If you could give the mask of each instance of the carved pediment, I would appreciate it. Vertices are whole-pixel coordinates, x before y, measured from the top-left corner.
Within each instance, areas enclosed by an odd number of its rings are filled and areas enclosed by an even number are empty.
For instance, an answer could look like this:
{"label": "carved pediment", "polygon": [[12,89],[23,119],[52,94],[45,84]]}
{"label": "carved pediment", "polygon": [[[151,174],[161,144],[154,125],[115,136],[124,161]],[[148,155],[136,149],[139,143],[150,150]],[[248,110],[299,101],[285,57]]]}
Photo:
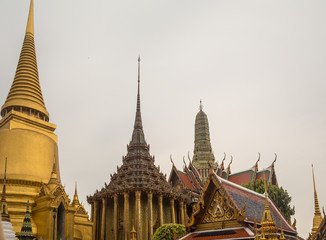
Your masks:
{"label": "carved pediment", "polygon": [[211,223],[219,221],[230,220],[235,219],[235,212],[236,212],[235,208],[230,205],[228,199],[218,190],[216,190],[210,202],[208,202],[208,205],[206,209],[206,212],[203,218],[201,223]]}
{"label": "carved pediment", "polygon": [[84,215],[88,215],[88,214],[84,208],[84,207],[80,205],[77,210],[76,213],[77,214]]}
{"label": "carved pediment", "polygon": [[243,210],[237,208],[226,191],[225,190],[215,174],[210,174],[196,204],[193,208],[193,213],[188,222],[187,226],[192,227],[196,227],[197,225],[209,223],[224,222],[232,220],[239,221],[243,220],[245,216],[245,205]]}

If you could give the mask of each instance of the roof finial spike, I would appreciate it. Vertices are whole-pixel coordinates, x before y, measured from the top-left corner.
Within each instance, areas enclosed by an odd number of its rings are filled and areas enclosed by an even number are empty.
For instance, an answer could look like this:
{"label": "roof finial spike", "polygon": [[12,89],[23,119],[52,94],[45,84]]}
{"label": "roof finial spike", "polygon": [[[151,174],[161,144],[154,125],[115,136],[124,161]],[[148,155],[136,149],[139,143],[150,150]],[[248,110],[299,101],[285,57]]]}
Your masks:
{"label": "roof finial spike", "polygon": [[199,108],[201,112],[203,109],[202,100],[200,100],[200,107]]}
{"label": "roof finial spike", "polygon": [[268,199],[268,193],[266,180],[264,180],[265,194],[265,210],[269,210]]}
{"label": "roof finial spike", "polygon": [[30,34],[34,35],[34,22],[33,18],[34,20],[33,11],[33,0],[31,0],[30,3],[30,7],[29,11],[28,20],[26,28],[26,33],[30,33]]}

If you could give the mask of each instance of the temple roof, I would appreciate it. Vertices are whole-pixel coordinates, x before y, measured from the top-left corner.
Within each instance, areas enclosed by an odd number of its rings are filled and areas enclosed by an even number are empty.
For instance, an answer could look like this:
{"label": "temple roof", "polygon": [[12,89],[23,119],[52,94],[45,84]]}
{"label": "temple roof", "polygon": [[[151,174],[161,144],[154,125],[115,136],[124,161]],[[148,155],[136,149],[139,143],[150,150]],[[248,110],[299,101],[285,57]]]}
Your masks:
{"label": "temple roof", "polygon": [[132,138],[127,147],[127,155],[123,159],[123,163],[121,167],[117,167],[117,172],[112,175],[110,183],[103,188],[92,196],[88,197],[88,201],[92,201],[93,198],[109,196],[115,193],[129,191],[145,191],[160,192],[164,194],[174,194],[172,186],[167,182],[166,177],[159,169],[154,163],[154,157],[150,155],[149,149],[149,145],[146,143],[143,128],[140,107],[140,58],[138,58],[138,86],[137,97],[136,114]]}
{"label": "temple roof", "polygon": [[[241,209],[245,202],[246,206],[245,213],[246,217],[245,221],[254,222],[260,222],[264,212],[265,208],[265,194],[260,194],[256,192],[224,179],[219,177],[215,173],[215,175],[219,180],[222,184],[222,185],[238,208]],[[290,224],[286,220],[282,215],[280,211],[276,206],[272,200],[268,198],[269,207],[275,221],[277,228],[281,228],[282,225],[285,230],[293,232],[296,232]]]}
{"label": "temple roof", "polygon": [[5,103],[2,107],[1,112],[2,117],[14,107],[30,109],[34,110],[38,114],[39,118],[49,121],[49,114],[46,109],[44,102],[40,85],[39,80],[36,56],[34,41],[34,34],[33,11],[33,0],[31,0],[29,13],[25,36],[16,72],[15,77]]}

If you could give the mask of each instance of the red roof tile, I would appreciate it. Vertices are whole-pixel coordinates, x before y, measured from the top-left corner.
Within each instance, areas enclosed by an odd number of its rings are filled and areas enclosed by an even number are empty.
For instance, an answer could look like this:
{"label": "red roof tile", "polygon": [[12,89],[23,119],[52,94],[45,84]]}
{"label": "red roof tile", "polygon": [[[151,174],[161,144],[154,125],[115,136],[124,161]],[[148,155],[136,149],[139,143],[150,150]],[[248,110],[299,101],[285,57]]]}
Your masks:
{"label": "red roof tile", "polygon": [[178,173],[185,185],[189,188],[193,190],[195,190],[195,188],[191,182],[188,176],[184,173],[180,171],[178,171]]}
{"label": "red roof tile", "polygon": [[232,182],[240,185],[244,184],[248,184],[252,179],[253,172],[251,171],[245,171],[245,172],[234,174],[229,176],[228,180]]}

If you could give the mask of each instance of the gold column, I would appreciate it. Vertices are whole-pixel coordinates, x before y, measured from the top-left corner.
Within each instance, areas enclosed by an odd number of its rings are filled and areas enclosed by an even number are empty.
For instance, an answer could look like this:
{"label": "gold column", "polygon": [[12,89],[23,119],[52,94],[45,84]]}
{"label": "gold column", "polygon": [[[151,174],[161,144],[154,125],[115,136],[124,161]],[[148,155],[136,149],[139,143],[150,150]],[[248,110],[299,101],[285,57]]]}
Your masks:
{"label": "gold column", "polygon": [[98,205],[97,201],[94,201],[94,210],[93,225],[94,223],[93,228],[93,239],[96,239],[97,225],[98,225],[97,216],[97,211]]}
{"label": "gold column", "polygon": [[171,218],[172,223],[175,223],[175,214],[174,203],[174,199],[172,199],[174,198],[170,199],[171,213],[171,217],[172,219]]}
{"label": "gold column", "polygon": [[129,194],[130,193],[126,192],[124,194],[124,235],[125,235],[124,239],[127,240],[129,239]]}
{"label": "gold column", "polygon": [[180,216],[180,224],[181,224],[185,225],[184,218],[184,204],[182,200],[179,201]]}
{"label": "gold column", "polygon": [[161,193],[158,197],[159,214],[159,226],[162,226],[163,224],[163,197]]}
{"label": "gold column", "polygon": [[153,235],[153,227],[152,220],[153,216],[152,203],[152,192],[148,192],[148,224],[149,232],[148,230],[149,238],[150,239],[152,239]]}
{"label": "gold column", "polygon": [[104,240],[105,238],[105,227],[106,223],[105,225],[106,217],[106,209],[107,199],[104,199],[103,197],[102,202],[102,214],[101,229],[101,239]]}
{"label": "gold column", "polygon": [[[113,239],[118,240],[118,195],[116,194],[114,194],[114,225],[113,223],[114,227],[114,234],[115,238]],[[94,237],[93,239],[95,240]]]}
{"label": "gold column", "polygon": [[140,191],[136,191],[135,194],[135,210],[136,222],[136,226],[137,240],[141,240],[140,236],[142,235],[140,235],[141,225],[140,219],[141,213],[141,193]]}

